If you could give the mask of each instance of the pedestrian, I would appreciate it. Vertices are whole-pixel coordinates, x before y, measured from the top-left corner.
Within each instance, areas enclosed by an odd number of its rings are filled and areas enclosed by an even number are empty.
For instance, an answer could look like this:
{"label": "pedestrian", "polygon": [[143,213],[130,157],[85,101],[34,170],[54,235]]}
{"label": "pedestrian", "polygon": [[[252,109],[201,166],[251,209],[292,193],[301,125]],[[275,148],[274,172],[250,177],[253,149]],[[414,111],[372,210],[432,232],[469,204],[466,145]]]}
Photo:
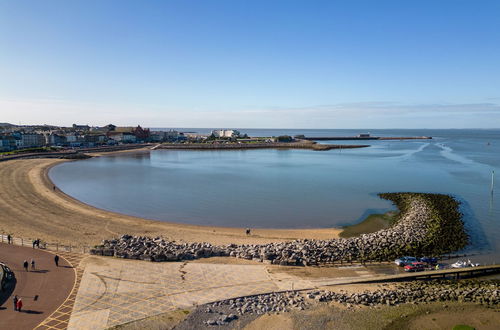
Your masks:
{"label": "pedestrian", "polygon": [[28,260],[24,260],[23,267],[24,267],[27,272],[28,270],[28,265],[29,265],[27,261]]}
{"label": "pedestrian", "polygon": [[16,294],[13,298],[14,310],[17,311],[18,296]]}
{"label": "pedestrian", "polygon": [[22,300],[23,299],[19,298],[16,305],[17,305],[17,311],[20,312],[22,311],[22,307],[23,305]]}
{"label": "pedestrian", "polygon": [[40,239],[37,239],[36,242],[37,247],[39,250],[40,246]]}
{"label": "pedestrian", "polygon": [[53,191],[57,190],[56,189],[56,186],[54,184],[53,186]]}
{"label": "pedestrian", "polygon": [[32,248],[34,249],[36,245],[36,240],[33,240],[32,244]]}
{"label": "pedestrian", "polygon": [[58,255],[55,255],[54,260],[57,267],[58,267],[59,257]]}
{"label": "pedestrian", "polygon": [[35,260],[33,259],[31,259],[31,269],[34,270],[35,270]]}
{"label": "pedestrian", "polygon": [[12,244],[11,243],[12,238],[10,234],[7,235],[8,243],[8,244]]}
{"label": "pedestrian", "polygon": [[251,231],[250,228],[247,228],[246,230],[246,234],[247,236],[250,235]]}

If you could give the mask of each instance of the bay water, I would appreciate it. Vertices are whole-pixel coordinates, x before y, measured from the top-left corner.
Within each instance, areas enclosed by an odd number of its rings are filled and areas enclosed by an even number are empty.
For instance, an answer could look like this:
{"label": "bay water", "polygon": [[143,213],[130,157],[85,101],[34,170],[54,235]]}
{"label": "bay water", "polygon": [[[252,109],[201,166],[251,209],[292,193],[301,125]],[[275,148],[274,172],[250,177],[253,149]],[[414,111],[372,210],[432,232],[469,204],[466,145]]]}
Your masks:
{"label": "bay water", "polygon": [[[469,249],[496,256],[500,254],[500,130],[323,130],[239,129],[251,136],[270,136],[303,134],[307,136],[351,136],[368,132],[374,136],[433,136],[432,140],[338,141],[324,141],[320,143],[347,144],[370,144],[369,148],[322,151],[302,150],[219,150],[215,151],[169,150],[146,151],[112,155],[61,164],[51,169],[49,176],[60,189],[72,197],[101,209],[157,220],[201,225],[260,228],[306,228],[339,227],[360,222],[369,214],[385,212],[394,208],[390,202],[380,199],[376,194],[383,192],[429,192],[450,194],[462,202],[461,208],[472,243]],[[211,129],[180,129],[207,134]],[[493,170],[497,173],[495,190],[491,190]]]}

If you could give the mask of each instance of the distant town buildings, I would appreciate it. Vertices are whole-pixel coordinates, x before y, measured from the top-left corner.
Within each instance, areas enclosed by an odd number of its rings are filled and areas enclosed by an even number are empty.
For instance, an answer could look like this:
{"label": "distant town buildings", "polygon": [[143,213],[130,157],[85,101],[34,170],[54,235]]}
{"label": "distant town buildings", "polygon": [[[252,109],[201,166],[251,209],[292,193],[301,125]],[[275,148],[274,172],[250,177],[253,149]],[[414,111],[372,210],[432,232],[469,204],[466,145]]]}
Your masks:
{"label": "distant town buildings", "polygon": [[47,147],[72,148],[85,148],[111,145],[141,143],[160,143],[164,142],[173,143],[212,143],[251,142],[245,133],[242,137],[239,131],[231,129],[223,129],[213,130],[210,135],[191,132],[180,132],[176,130],[153,130],[139,126],[133,127],[121,127],[110,124],[101,127],[88,125],[74,124],[69,127],[62,127],[47,125],[14,125],[0,122],[0,152]]}
{"label": "distant town buildings", "polygon": [[160,142],[176,142],[186,140],[183,134],[175,130],[163,131],[152,131],[148,128],[136,127],[118,127],[112,124],[100,127],[86,125],[74,124],[70,127],[61,127],[45,125],[20,126],[4,123],[0,125],[0,151],[4,152],[19,149],[24,149],[54,146],[73,148],[84,147],[92,147],[104,145],[112,145],[128,143]]}

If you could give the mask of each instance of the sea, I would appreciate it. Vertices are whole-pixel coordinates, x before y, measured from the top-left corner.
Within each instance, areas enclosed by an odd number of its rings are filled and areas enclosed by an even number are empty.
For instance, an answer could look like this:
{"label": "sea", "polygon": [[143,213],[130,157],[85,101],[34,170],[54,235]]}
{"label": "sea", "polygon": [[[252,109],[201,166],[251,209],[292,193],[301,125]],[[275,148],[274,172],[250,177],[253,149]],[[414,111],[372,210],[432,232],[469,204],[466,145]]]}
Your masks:
{"label": "sea", "polygon": [[[500,260],[500,145],[500,129],[352,129],[239,129],[241,133],[256,136],[302,135],[318,137],[325,136],[355,136],[362,133],[383,137],[432,136],[427,140],[320,141],[335,144],[370,144],[367,148],[320,151],[291,149],[287,150],[262,149],[258,150],[160,150],[125,153],[60,164],[51,169],[49,176],[60,189],[72,197],[96,207],[115,212],[162,221],[201,225],[252,228],[317,228],[340,227],[360,222],[370,214],[386,212],[395,208],[390,202],[379,198],[377,194],[385,192],[426,192],[450,194],[460,201],[465,224],[471,238],[467,253],[487,255],[489,260]],[[177,128],[185,132],[210,133],[210,128]]]}

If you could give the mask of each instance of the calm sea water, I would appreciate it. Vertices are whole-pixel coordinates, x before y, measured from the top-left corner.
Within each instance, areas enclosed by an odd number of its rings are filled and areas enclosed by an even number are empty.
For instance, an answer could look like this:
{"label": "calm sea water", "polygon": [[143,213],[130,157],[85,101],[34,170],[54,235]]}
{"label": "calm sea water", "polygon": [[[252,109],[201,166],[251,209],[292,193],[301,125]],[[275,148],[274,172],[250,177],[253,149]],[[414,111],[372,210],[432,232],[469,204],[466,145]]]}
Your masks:
{"label": "calm sea water", "polygon": [[[462,201],[462,211],[473,242],[472,249],[497,253],[500,249],[500,137],[500,130],[268,130],[240,129],[251,136],[267,136],[304,134],[308,136],[350,136],[368,132],[377,136],[410,136],[423,135],[432,136],[433,140],[381,141],[364,141],[372,146],[362,149],[321,151],[297,150],[183,151],[162,150],[123,154],[61,164],[50,171],[50,177],[64,192],[84,202],[103,209],[153,219],[194,224],[241,227],[288,228],[334,227],[360,222],[367,214],[383,212],[392,209],[392,204],[377,197],[378,192],[431,192],[451,194]],[[492,170],[497,173],[497,192],[491,193]],[[210,129],[183,129],[205,133]],[[358,142],[344,141],[350,144]]]}

